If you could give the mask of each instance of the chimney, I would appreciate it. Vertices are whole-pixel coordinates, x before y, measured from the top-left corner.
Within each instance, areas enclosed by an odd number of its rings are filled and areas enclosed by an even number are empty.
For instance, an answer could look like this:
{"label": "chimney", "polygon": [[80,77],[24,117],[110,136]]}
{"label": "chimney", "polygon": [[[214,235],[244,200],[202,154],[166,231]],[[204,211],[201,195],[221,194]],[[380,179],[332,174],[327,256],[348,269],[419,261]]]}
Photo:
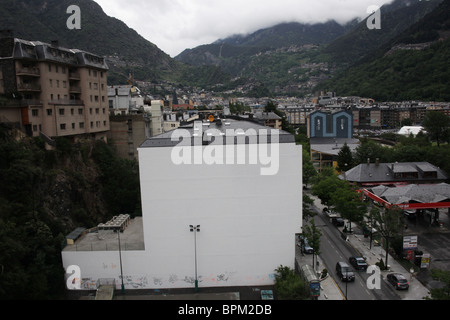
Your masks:
{"label": "chimney", "polygon": [[380,163],[380,159],[378,157],[376,160],[376,166],[378,167]]}
{"label": "chimney", "polygon": [[370,165],[370,158],[367,158],[367,165]]}

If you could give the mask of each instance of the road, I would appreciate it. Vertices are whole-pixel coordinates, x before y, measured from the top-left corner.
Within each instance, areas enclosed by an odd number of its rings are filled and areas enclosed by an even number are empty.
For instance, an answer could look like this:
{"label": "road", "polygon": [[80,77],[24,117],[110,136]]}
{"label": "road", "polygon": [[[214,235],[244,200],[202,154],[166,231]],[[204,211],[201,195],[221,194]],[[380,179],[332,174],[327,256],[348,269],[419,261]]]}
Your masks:
{"label": "road", "polygon": [[391,286],[381,279],[381,289],[370,290],[367,286],[367,280],[371,275],[363,271],[355,271],[355,281],[349,283],[343,282],[336,276],[335,266],[338,261],[343,261],[347,262],[350,256],[358,255],[356,251],[342,238],[338,229],[332,225],[328,218],[315,207],[318,214],[314,217],[316,226],[322,231],[321,246],[321,252],[320,257],[325,265],[325,267],[333,277],[344,295],[349,300],[399,300],[400,298],[394,291]]}

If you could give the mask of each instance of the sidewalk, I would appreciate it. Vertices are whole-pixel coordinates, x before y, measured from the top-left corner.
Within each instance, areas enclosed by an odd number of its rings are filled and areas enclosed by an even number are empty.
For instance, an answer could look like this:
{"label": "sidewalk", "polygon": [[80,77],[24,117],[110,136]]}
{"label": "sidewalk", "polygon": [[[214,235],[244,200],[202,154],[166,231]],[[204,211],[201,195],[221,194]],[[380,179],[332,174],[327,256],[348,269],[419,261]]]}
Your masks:
{"label": "sidewalk", "polygon": [[[317,300],[346,300],[344,295],[339,288],[332,276],[328,275],[326,278],[321,281],[321,293]],[[299,266],[308,265],[313,265],[313,256],[310,254],[301,255],[301,251],[299,246],[296,246],[296,258]],[[324,265],[320,257],[321,256],[316,256],[316,261],[320,262],[319,263],[319,267],[315,270],[322,271]]]}
{"label": "sidewalk", "polygon": [[[390,267],[389,271],[382,271],[382,278],[385,282],[387,274],[395,272],[403,274],[409,281],[410,286],[408,290],[396,291],[402,300],[423,300],[424,297],[429,296],[429,290],[407,270],[390,255],[388,255],[388,264]],[[372,241],[372,245],[370,248],[370,238],[364,238],[363,234],[354,233],[348,235],[347,240],[350,245],[363,257],[366,258],[368,265],[374,265],[382,258],[385,262],[386,252],[380,245],[376,246]],[[328,295],[329,298],[335,298],[335,300],[339,300],[335,292],[336,288],[340,293],[340,291],[335,282],[334,285],[328,282],[324,284],[324,293]],[[321,203],[320,199],[310,194],[309,195],[314,201],[314,205],[319,211],[320,215],[324,207]],[[344,227],[337,227],[342,232]],[[342,292],[341,295],[343,297]]]}

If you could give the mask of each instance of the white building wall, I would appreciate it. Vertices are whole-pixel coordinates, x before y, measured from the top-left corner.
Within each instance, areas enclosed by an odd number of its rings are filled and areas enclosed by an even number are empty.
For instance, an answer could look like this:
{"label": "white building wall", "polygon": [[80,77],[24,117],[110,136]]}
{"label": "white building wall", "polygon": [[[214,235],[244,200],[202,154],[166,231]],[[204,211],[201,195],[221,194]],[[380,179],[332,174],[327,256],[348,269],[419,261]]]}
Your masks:
{"label": "white building wall", "polygon": [[[195,277],[194,233],[190,232],[189,225],[202,225],[197,236],[197,259],[199,287],[269,285],[273,284],[275,269],[281,265],[295,268],[295,233],[301,232],[302,222],[302,148],[293,144],[280,144],[280,161],[278,175],[260,176],[260,165],[175,165],[171,160],[173,148],[147,148],[139,149],[145,251],[122,251],[122,261],[125,289],[193,288]],[[118,290],[121,285],[119,251],[97,252],[78,252],[62,251],[63,268],[73,265],[80,266],[83,289],[95,289],[96,280],[103,278],[115,278]]]}
{"label": "white building wall", "polygon": [[276,176],[260,176],[260,165],[174,165],[171,160],[172,148],[149,148],[139,149],[139,156],[145,237],[145,247],[151,254],[155,274],[162,278],[172,277],[181,280],[177,285],[191,287],[195,273],[194,248],[194,234],[190,232],[189,225],[201,225],[201,230],[197,235],[198,278],[200,286],[258,285],[273,284],[274,278],[274,270],[281,265],[294,267],[295,251],[295,233],[301,232],[302,220],[302,178],[301,147],[293,144],[280,144],[280,170]]}

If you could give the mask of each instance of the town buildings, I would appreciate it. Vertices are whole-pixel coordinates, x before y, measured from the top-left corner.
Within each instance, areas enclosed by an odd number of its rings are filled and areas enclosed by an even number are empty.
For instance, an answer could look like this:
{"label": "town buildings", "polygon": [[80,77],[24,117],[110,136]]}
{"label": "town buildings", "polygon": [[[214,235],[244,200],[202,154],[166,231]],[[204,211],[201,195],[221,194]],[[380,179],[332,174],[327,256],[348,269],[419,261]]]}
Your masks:
{"label": "town buildings", "polygon": [[57,137],[66,137],[75,139],[86,135],[95,139],[106,138],[106,134],[110,128],[107,95],[107,75],[108,67],[104,58],[81,50],[61,48],[56,41],[50,44],[37,41],[28,41],[15,38],[10,35],[3,35],[0,41],[0,94],[2,98],[0,104],[0,110],[1,122],[12,124],[30,136],[40,136],[50,143]]}

